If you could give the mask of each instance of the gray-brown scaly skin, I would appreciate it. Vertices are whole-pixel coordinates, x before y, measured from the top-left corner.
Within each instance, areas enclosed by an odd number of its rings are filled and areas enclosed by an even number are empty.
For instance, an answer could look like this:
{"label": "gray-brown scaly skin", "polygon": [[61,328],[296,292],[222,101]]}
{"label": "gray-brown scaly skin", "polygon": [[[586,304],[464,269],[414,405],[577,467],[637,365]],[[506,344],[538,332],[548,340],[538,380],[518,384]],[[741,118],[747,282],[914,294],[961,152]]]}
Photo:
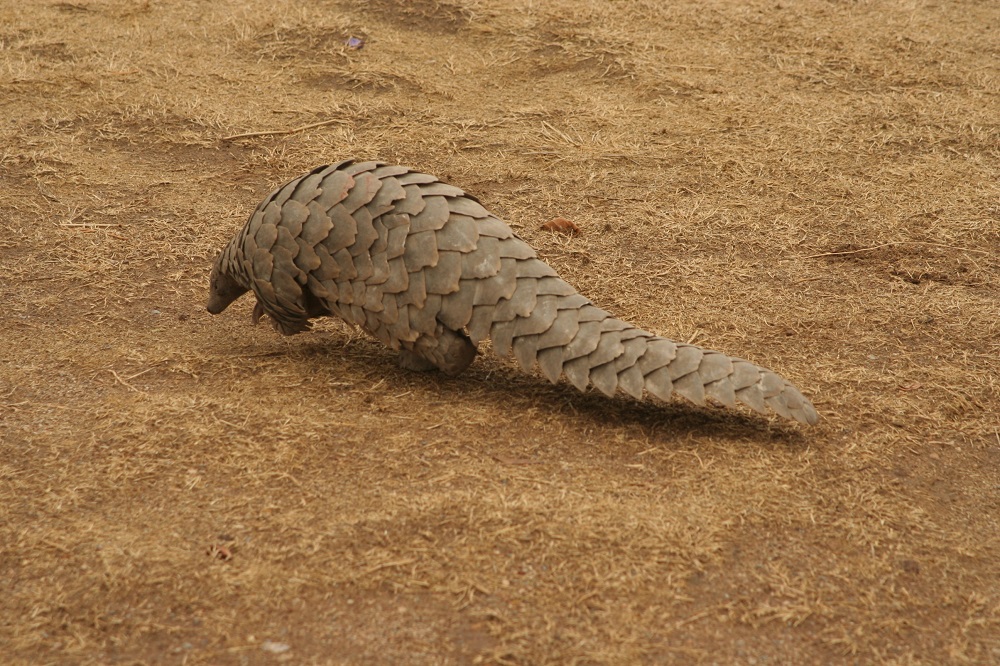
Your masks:
{"label": "gray-brown scaly skin", "polygon": [[267,313],[278,331],[288,336],[308,329],[310,318],[334,315],[355,324],[400,353],[402,366],[414,369],[438,368],[452,376],[461,372],[475,359],[477,344],[489,336],[500,358],[512,353],[526,372],[536,364],[552,383],[564,375],[582,392],[590,383],[609,396],[619,389],[639,399],[644,391],[665,401],[675,392],[700,405],[708,396],[732,408],[739,402],[765,414],[768,407],[782,416],[812,425],[819,419],[811,403],[787,380],[748,361],[659,337],[612,317],[573,289],[506,225],[460,189],[408,168],[373,162],[347,161],[316,169],[278,188],[258,206],[245,226],[221,252],[212,270],[208,311],[216,315],[248,290],[255,294],[254,322]]}

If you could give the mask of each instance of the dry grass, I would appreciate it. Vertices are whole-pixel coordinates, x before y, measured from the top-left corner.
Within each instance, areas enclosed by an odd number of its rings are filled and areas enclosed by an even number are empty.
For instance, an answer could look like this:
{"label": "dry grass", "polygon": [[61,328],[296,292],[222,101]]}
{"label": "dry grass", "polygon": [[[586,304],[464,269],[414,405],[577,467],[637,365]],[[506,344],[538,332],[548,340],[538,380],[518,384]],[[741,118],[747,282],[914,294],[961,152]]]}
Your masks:
{"label": "dry grass", "polygon": [[[1000,663],[1000,117],[995,2],[751,2],[388,0],[326,2],[75,0],[0,6],[0,336],[0,639],[6,663],[847,663]],[[825,420],[802,429],[738,413],[578,394],[485,357],[459,380],[402,372],[380,346],[333,322],[290,340],[249,326],[249,302],[211,319],[202,308],[210,259],[272,185],[313,166],[347,156],[376,157],[422,167],[470,190],[515,226],[564,276],[599,303],[648,329],[752,358],[785,373],[813,397]],[[571,238],[538,228],[556,215],[573,220],[584,232]],[[344,47],[350,35],[367,40],[358,52]]]}

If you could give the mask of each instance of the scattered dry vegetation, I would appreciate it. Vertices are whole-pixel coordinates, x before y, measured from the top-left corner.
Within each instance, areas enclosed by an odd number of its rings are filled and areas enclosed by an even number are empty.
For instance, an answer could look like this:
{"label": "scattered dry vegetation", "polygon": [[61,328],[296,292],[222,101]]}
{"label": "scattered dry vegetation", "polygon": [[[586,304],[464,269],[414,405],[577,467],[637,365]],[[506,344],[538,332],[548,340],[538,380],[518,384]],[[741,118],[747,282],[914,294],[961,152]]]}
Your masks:
{"label": "scattered dry vegetation", "polygon": [[[405,0],[274,1],[44,0],[0,4],[0,449],[0,637],[5,663],[501,663],[997,663],[1000,658],[1000,110],[998,78],[1000,11],[993,0],[938,4],[911,1]],[[485,356],[459,380],[400,371],[386,349],[334,322],[288,340],[249,325],[249,302],[212,319],[203,311],[208,267],[216,252],[270,188],[305,169],[349,156],[407,162],[464,187],[513,224],[563,276],[600,304],[647,329],[751,358],[784,373],[815,399],[824,421],[804,429],[725,410],[582,395]],[[568,236],[540,229],[556,216],[572,220],[583,233]]]}

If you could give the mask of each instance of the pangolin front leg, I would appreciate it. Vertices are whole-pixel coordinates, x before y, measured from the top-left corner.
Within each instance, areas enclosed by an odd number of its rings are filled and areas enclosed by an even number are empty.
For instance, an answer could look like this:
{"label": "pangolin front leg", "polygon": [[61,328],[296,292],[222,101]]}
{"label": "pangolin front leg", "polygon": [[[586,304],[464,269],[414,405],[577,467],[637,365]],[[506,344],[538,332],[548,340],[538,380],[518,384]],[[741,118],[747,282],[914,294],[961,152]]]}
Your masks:
{"label": "pangolin front leg", "polygon": [[261,202],[242,229],[220,253],[212,269],[208,310],[216,315],[248,290],[255,294],[254,322],[267,313],[278,331],[288,336],[308,329],[310,318],[335,315],[359,327],[400,353],[400,364],[413,369],[437,368],[450,375],[460,374],[475,358],[478,343],[489,337],[501,359],[512,353],[524,371],[537,367],[552,383],[564,376],[581,391],[592,385],[611,396],[619,389],[639,399],[645,392],[666,401],[674,392],[700,405],[710,398],[732,408],[739,402],[763,414],[769,409],[784,417],[813,425],[819,418],[813,406],[791,383],[769,370],[745,360],[656,336],[611,316],[574,290],[504,223],[461,190],[410,168],[371,162],[346,161],[316,169],[279,187]]}

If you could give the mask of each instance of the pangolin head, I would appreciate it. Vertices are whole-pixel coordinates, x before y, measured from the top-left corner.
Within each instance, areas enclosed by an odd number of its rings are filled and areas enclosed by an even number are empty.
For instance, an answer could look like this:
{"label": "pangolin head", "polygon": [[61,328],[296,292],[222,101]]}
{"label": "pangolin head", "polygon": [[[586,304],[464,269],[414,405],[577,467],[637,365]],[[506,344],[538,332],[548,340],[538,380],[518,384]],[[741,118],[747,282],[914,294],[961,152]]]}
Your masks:
{"label": "pangolin head", "polygon": [[225,310],[230,304],[249,290],[233,267],[238,265],[232,255],[231,247],[227,246],[216,259],[210,275],[209,296],[206,308],[210,314],[218,314]]}

